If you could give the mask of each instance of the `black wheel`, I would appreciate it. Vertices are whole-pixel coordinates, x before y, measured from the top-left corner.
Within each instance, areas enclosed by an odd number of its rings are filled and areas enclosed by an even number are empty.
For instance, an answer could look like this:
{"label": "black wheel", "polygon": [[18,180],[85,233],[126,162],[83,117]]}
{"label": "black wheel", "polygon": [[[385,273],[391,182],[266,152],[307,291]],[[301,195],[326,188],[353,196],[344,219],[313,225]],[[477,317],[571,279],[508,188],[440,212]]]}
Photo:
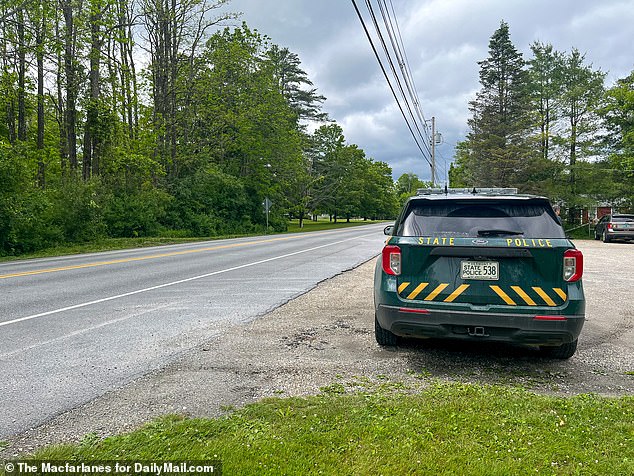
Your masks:
{"label": "black wheel", "polygon": [[398,342],[398,336],[387,330],[382,328],[379,323],[375,315],[375,337],[378,344],[382,346],[396,346]]}
{"label": "black wheel", "polygon": [[609,243],[611,240],[607,233],[607,229],[606,228],[603,232],[602,237],[602,241],[605,243]]}
{"label": "black wheel", "polygon": [[567,359],[571,357],[575,354],[577,348],[578,340],[573,340],[575,341],[569,343],[563,344],[559,346],[541,346],[540,349],[541,354],[546,357],[558,359]]}

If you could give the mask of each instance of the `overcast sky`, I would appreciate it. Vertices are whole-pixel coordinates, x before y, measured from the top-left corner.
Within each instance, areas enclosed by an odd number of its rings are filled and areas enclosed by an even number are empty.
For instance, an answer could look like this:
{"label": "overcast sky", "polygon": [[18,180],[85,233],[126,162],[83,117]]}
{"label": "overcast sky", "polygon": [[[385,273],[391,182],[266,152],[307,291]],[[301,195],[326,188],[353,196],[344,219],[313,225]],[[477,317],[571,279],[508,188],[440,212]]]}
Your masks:
{"label": "overcast sky", "polygon": [[[439,173],[444,174],[453,157],[454,145],[467,134],[468,104],[479,88],[477,62],[488,57],[488,41],[503,19],[509,24],[512,41],[526,59],[530,58],[530,44],[536,40],[553,45],[556,50],[569,52],[573,46],[586,55],[586,63],[609,74],[605,83],[609,86],[617,79],[627,76],[634,68],[634,0],[392,0],[425,118],[435,117],[445,142],[438,148]],[[298,54],[306,71],[320,93],[328,98],[323,108],[343,129],[347,142],[358,144],[372,159],[386,162],[392,167],[394,180],[406,172],[413,172],[426,181],[430,179],[430,168],[417,149],[383,76],[350,0],[232,0],[228,9],[243,13],[242,18],[249,26],[270,37],[273,42]],[[360,9],[367,14],[364,0],[357,0]]]}

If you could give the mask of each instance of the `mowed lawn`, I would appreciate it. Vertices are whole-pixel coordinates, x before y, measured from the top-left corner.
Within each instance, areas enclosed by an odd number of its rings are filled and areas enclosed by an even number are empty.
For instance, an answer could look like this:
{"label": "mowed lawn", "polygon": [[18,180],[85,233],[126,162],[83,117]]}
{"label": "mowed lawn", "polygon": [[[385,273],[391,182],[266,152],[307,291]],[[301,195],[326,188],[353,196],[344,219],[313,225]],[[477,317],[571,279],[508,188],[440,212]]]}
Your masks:
{"label": "mowed lawn", "polygon": [[386,380],[383,384],[368,387],[339,383],[323,389],[321,394],[306,398],[277,398],[250,405],[217,419],[187,419],[175,416],[160,419],[131,434],[101,440],[89,434],[80,445],[47,448],[36,455],[37,459],[89,461],[100,460],[135,461],[167,460],[220,461],[224,475],[330,474],[387,475],[425,474],[470,475],[550,474],[561,475],[634,475],[634,397],[608,398],[592,395],[561,397],[537,395],[521,388],[451,383],[432,381],[416,389]]}

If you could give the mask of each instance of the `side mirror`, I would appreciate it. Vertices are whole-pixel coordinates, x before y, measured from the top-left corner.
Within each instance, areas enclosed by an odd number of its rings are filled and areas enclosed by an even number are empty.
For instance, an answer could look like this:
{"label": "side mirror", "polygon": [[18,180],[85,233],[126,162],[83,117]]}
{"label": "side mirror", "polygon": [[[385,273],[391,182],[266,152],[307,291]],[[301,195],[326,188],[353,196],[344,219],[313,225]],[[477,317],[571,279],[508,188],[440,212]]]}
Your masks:
{"label": "side mirror", "polygon": [[391,236],[393,233],[394,229],[394,225],[388,225],[390,226],[386,226],[383,231],[385,236],[386,235]]}

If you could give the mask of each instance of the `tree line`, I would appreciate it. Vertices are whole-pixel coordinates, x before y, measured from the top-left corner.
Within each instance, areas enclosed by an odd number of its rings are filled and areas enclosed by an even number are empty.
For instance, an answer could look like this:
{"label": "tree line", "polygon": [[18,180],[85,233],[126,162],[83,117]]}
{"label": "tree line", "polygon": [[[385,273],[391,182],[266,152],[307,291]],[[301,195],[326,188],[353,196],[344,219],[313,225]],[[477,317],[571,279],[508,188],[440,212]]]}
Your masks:
{"label": "tree line", "polygon": [[367,157],[362,149],[346,142],[342,129],[321,110],[324,100],[301,67],[299,56],[245,25],[223,26],[237,21],[237,15],[224,12],[229,0],[40,0],[5,0],[0,7],[0,49],[3,54],[0,75],[0,254],[18,254],[58,244],[102,238],[160,235],[209,237],[223,234],[265,232],[264,198],[272,201],[270,224],[277,231],[285,230],[290,215],[302,220],[319,212],[336,219],[353,217],[382,218],[394,216],[396,201],[390,167]]}
{"label": "tree line", "polygon": [[628,77],[620,79],[610,89],[605,86],[605,73],[588,64],[583,54],[575,48],[568,52],[557,51],[549,44],[536,41],[531,46],[532,57],[526,60],[512,43],[508,23],[502,22],[489,41],[489,56],[479,63],[481,88],[470,105],[469,134],[456,147],[455,161],[449,172],[451,185],[460,187],[479,186],[512,186],[526,192],[543,194],[573,210],[602,203],[625,209],[634,207],[634,70]]}

